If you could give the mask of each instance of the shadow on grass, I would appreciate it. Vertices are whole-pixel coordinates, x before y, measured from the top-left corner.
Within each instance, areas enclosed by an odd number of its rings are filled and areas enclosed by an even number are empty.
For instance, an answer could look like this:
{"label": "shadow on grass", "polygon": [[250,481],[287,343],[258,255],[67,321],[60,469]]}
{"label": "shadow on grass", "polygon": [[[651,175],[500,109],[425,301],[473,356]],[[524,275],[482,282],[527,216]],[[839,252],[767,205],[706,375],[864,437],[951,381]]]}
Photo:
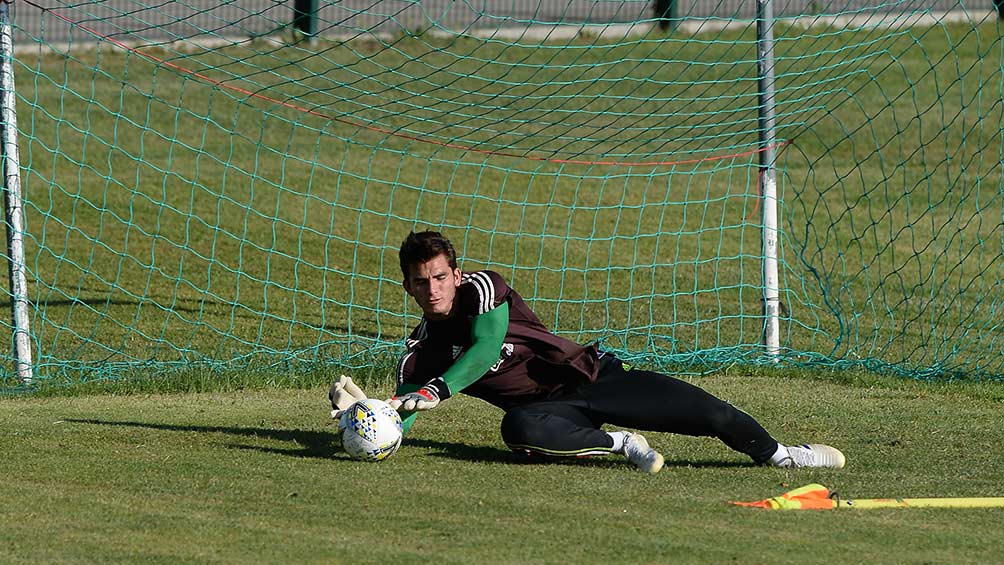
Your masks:
{"label": "shadow on grass", "polygon": [[[218,433],[251,438],[260,438],[293,443],[299,447],[286,449],[243,444],[229,444],[229,448],[242,449],[295,457],[334,459],[348,459],[337,447],[336,435],[331,432],[274,429],[254,427],[180,425],[132,421],[114,421],[91,419],[66,419],[65,422],[96,425],[140,428],[176,432]],[[430,456],[475,462],[509,464],[534,464],[618,467],[626,464],[620,456],[572,458],[521,455],[501,448],[418,438],[405,438],[402,445],[431,450]],[[671,467],[723,468],[753,466],[753,462],[666,460],[666,466]]]}
{"label": "shadow on grass", "polygon": [[460,460],[493,463],[505,463],[510,464],[518,462],[519,458],[511,451],[483,445],[472,445],[456,442],[451,442],[407,437],[403,440],[402,447],[414,447],[431,450],[430,456]]}
{"label": "shadow on grass", "polygon": [[680,459],[676,460],[666,459],[665,464],[667,468],[676,467],[703,468],[738,468],[759,467],[754,462],[713,460],[703,460],[697,461]]}
{"label": "shadow on grass", "polygon": [[109,426],[130,427],[176,432],[219,433],[242,437],[261,438],[295,443],[299,448],[284,449],[250,445],[234,444],[227,447],[252,450],[296,457],[333,458],[337,451],[335,433],[304,430],[288,430],[253,427],[206,426],[190,425],[183,425],[130,421],[113,421],[90,419],[65,419],[66,422]]}
{"label": "shadow on grass", "polygon": [[[573,465],[582,466],[619,467],[626,465],[626,461],[621,456],[567,457],[527,456],[504,449],[487,446],[473,446],[467,444],[426,439],[406,438],[403,445],[433,450],[430,456],[461,460],[492,463],[519,464]],[[756,466],[753,462],[710,460],[697,461],[680,459],[674,460],[666,459],[666,467],[719,468],[739,468]]]}

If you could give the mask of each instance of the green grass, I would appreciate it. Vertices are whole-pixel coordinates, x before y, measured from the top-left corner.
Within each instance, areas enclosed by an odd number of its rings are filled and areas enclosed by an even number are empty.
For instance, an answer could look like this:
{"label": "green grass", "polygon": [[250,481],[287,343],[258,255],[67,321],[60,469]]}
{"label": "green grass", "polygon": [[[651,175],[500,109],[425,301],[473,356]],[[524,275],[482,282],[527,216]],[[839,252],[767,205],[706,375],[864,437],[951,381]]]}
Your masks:
{"label": "green grass", "polygon": [[[1004,396],[1001,383],[940,385],[833,374],[812,378],[801,374],[746,371],[695,379],[698,384],[753,414],[782,441],[823,441],[842,447],[850,461],[844,470],[788,470],[755,467],[714,439],[646,434],[667,457],[668,465],[658,476],[642,475],[615,458],[565,463],[521,464],[505,449],[497,433],[500,411],[462,395],[421,417],[399,453],[378,464],[349,461],[334,451],[324,386],[179,393],[129,393],[0,399],[0,436],[5,487],[0,493],[1,543],[4,562],[285,562],[493,562],[770,563],[887,562],[988,563],[1001,559],[998,528],[1004,509],[899,509],[828,512],[773,512],[729,506],[728,501],[762,499],[816,481],[849,497],[998,496],[1004,465],[1000,450],[1004,434],[997,422]],[[366,386],[375,397],[389,392],[379,381]]]}
{"label": "green grass", "polygon": [[[37,384],[15,391],[7,369],[0,398],[1,562],[278,562],[987,563],[1002,560],[998,531],[1004,510],[894,510],[775,513],[729,506],[729,500],[757,500],[815,481],[851,497],[1000,496],[1003,384],[999,338],[1001,72],[999,28],[993,24],[893,30],[777,29],[778,136],[793,142],[780,152],[787,362],[802,370],[755,369],[760,357],[760,244],[755,157],[653,167],[568,164],[459,150],[435,142],[548,158],[676,161],[748,150],[755,142],[755,47],[750,29],[696,37],[651,35],[612,45],[583,37],[558,45],[405,36],[391,41],[319,42],[313,52],[258,43],[192,53],[153,48],[149,53],[272,99],[252,98],[127,52],[104,50],[20,57],[16,68]],[[617,459],[528,464],[518,463],[497,436],[501,412],[462,395],[421,417],[399,453],[379,465],[351,461],[335,451],[325,386],[347,364],[375,397],[389,393],[390,362],[417,313],[397,283],[396,247],[408,229],[441,226],[456,240],[467,268],[491,267],[509,278],[551,327],[580,340],[597,339],[658,366],[705,360],[681,370],[714,374],[692,380],[754,415],[782,442],[831,442],[849,457],[843,471],[757,468],[713,439],[646,434],[669,462],[662,474],[647,477]],[[890,379],[888,373],[941,377],[942,384]],[[825,371],[826,364],[872,368],[874,373]],[[274,103],[275,99],[318,110],[311,115]],[[418,137],[389,136],[359,123]]]}
{"label": "green grass", "polygon": [[[566,164],[471,152],[425,142],[445,142],[534,156],[672,160],[748,149],[755,139],[755,48],[749,30],[695,37],[651,35],[615,45],[579,38],[563,44],[520,44],[430,37],[318,44],[315,52],[260,43],[196,53],[150,52],[236,86],[320,110],[313,116],[201,81],[132,53],[105,50],[18,59],[17,75],[37,383],[32,390],[14,390],[9,369],[0,398],[1,562],[287,562],[988,563],[1002,560],[998,531],[1004,510],[894,510],[775,513],[729,506],[817,481],[850,497],[1000,496],[1002,381],[999,333],[1001,65],[999,29],[992,24],[896,30],[777,30],[779,136],[794,141],[781,151],[784,301],[792,312],[783,329],[792,370],[755,369],[760,357],[759,226],[755,157],[691,165],[636,167]],[[445,228],[460,248],[466,268],[491,267],[509,278],[552,328],[583,341],[597,339],[660,367],[696,359],[685,371],[714,373],[694,381],[756,416],[782,442],[829,442],[845,451],[849,466],[841,471],[758,468],[714,440],[647,433],[669,462],[662,474],[647,477],[616,459],[522,465],[499,441],[500,411],[460,395],[420,419],[399,453],[379,465],[351,461],[334,451],[325,386],[347,364],[375,397],[389,393],[390,361],[416,317],[397,281],[396,247],[409,228]],[[891,379],[889,373],[940,377],[942,384]],[[390,136],[351,124],[366,123],[424,139]],[[825,365],[866,367],[877,372],[828,372]]]}

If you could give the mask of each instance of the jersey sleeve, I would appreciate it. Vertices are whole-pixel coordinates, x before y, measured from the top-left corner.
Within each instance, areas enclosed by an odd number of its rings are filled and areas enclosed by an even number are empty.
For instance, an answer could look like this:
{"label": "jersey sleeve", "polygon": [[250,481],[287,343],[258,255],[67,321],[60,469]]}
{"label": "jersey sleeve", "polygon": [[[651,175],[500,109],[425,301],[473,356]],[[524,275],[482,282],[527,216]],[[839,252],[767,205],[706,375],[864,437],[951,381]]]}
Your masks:
{"label": "jersey sleeve", "polygon": [[462,284],[460,288],[460,306],[464,314],[472,317],[484,314],[507,302],[511,290],[502,276],[495,272],[486,270],[467,273],[463,275],[463,282],[468,284]]}
{"label": "jersey sleeve", "polygon": [[406,341],[406,351],[401,356],[398,361],[396,369],[396,383],[398,387],[405,384],[425,384],[417,381],[416,366],[418,360],[417,356],[421,341],[421,333],[424,332],[423,323],[418,327]]}
{"label": "jersey sleeve", "polygon": [[507,331],[509,320],[509,306],[504,302],[498,306],[474,318],[471,333],[471,345],[441,377],[448,396],[461,391],[481,378],[498,360]]}
{"label": "jersey sleeve", "polygon": [[[413,412],[405,414],[401,414],[402,420],[402,434],[406,435],[414,424],[419,412]],[[400,396],[418,390],[421,386],[414,384],[406,384],[399,384],[395,391],[394,396]]]}
{"label": "jersey sleeve", "polygon": [[[407,350],[400,359],[397,368],[397,380],[396,395],[404,394],[428,385],[434,385],[441,399],[445,400],[481,378],[498,359],[509,323],[509,297],[511,290],[502,277],[491,271],[476,271],[464,274],[457,298],[458,317],[469,320],[466,339],[469,343],[461,354],[436,346],[429,348],[425,347],[428,336],[424,322],[417,327],[407,341]],[[411,428],[417,413],[402,413],[406,432]]]}

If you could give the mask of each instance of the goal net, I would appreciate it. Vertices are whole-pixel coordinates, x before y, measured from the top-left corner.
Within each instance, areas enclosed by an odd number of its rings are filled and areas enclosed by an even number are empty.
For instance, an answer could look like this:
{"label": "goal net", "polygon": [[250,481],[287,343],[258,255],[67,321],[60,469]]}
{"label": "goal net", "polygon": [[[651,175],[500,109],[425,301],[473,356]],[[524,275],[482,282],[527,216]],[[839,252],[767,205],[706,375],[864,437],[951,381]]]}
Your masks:
{"label": "goal net", "polygon": [[[925,378],[1004,377],[1004,184],[1004,43],[995,3],[845,0],[773,2],[781,347],[777,358],[764,354],[763,256],[756,2],[584,0],[481,2],[426,0],[91,2],[18,0],[11,16],[30,326],[36,380],[76,382],[195,368],[240,370],[251,367],[363,367],[394,357],[421,313],[402,290],[396,249],[410,230],[436,229],[454,240],[464,269],[499,271],[555,332],[580,342],[595,342],[638,364],[696,372],[732,364],[851,368]],[[14,359],[8,354],[4,379],[12,384]]]}

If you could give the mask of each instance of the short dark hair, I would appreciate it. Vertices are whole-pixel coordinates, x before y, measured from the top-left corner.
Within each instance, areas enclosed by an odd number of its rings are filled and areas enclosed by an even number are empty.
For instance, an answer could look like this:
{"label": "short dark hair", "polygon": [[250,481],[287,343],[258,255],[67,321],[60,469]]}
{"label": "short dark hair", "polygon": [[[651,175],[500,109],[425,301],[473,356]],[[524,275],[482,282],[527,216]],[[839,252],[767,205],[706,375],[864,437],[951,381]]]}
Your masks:
{"label": "short dark hair", "polygon": [[427,262],[440,255],[445,256],[451,269],[458,269],[456,252],[451,242],[439,232],[433,231],[424,231],[416,233],[412,231],[401,244],[399,254],[400,268],[406,280],[409,276],[410,267],[415,264]]}

